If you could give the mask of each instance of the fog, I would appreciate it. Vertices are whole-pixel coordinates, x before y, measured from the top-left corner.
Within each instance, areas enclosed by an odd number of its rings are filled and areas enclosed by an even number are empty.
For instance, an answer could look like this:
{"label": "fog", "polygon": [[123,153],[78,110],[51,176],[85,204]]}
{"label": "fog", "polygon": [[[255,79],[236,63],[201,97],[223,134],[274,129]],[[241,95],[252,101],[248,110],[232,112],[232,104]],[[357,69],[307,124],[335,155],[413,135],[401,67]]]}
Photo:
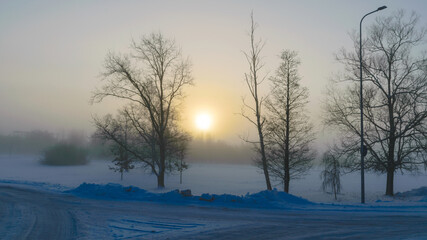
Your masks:
{"label": "fog", "polygon": [[[419,17],[417,28],[427,26],[427,0],[362,0],[354,1],[332,0],[210,0],[140,0],[114,1],[0,0],[0,239],[280,239],[284,236],[295,239],[359,238],[364,239],[427,239],[427,172],[424,119],[422,102],[425,65],[411,62],[410,49],[413,25],[386,19],[386,24],[373,25],[376,17],[399,16],[398,11],[415,12]],[[325,93],[333,78],[348,73],[359,59],[358,53],[346,67],[337,62],[336,55],[342,48],[352,53],[363,45],[364,83],[366,112],[359,119],[358,88],[350,93],[329,90],[329,98]],[[377,42],[364,35],[363,44],[356,45],[362,16],[364,34],[367,29],[392,35],[371,34],[392,44],[391,53],[371,47]],[[388,94],[383,98],[375,96],[386,92],[378,80],[388,83]],[[328,98],[337,108],[324,113]],[[411,53],[421,55],[425,42]],[[405,24],[409,31],[399,29],[399,23]],[[322,121],[329,121],[331,128],[324,127]],[[366,13],[377,13],[364,19]],[[342,140],[338,147],[333,140]]]}
{"label": "fog", "polygon": [[[61,143],[69,144],[81,147],[87,150],[89,159],[94,160],[110,160],[114,158],[110,150],[110,145],[95,138],[87,138],[84,132],[80,131],[72,131],[67,133],[55,134],[45,131],[35,130],[30,132],[18,131],[8,135],[0,135],[0,155],[17,155],[21,154],[37,156],[41,159],[47,150],[52,147]],[[190,163],[217,163],[240,164],[254,164],[253,154],[251,145],[245,144],[235,145],[219,140],[215,140],[209,137],[202,138],[197,136],[189,144],[185,160]]]}
{"label": "fog", "polygon": [[[223,156],[217,158],[222,161],[251,162],[239,136],[254,137],[254,129],[239,115],[242,96],[248,95],[243,80],[247,67],[242,51],[250,47],[247,33],[249,26],[249,15],[252,9],[259,26],[257,35],[267,42],[262,54],[265,62],[265,74],[271,74],[277,66],[278,55],[282,49],[297,50],[302,62],[300,70],[303,85],[308,86],[310,94],[308,109],[312,120],[319,130],[317,148],[321,149],[327,135],[321,131],[321,106],[324,88],[332,74],[340,69],[334,59],[334,53],[341,47],[352,48],[348,33],[357,28],[362,12],[372,9],[372,1],[343,2],[336,0],[327,2],[311,1],[298,2],[292,1],[223,1],[205,2],[193,1],[177,2],[173,1],[151,2],[109,2],[1,1],[0,6],[0,132],[3,137],[9,136],[11,142],[21,132],[30,133],[35,131],[48,132],[58,140],[72,132],[80,132],[88,141],[94,130],[92,117],[115,112],[124,103],[114,100],[107,100],[99,104],[89,105],[89,100],[95,88],[100,87],[100,75],[104,58],[109,51],[127,53],[131,40],[154,31],[159,31],[172,38],[181,46],[183,54],[192,60],[195,86],[187,90],[187,97],[181,109],[183,124],[194,136],[197,132],[193,120],[198,111],[212,111],[214,122],[210,133],[213,140],[203,143],[195,141],[191,146],[190,156],[212,162],[211,156],[215,151],[202,156],[206,149],[221,149],[229,153],[230,158]],[[406,2],[394,0],[376,2],[375,6],[385,4],[393,11],[402,8],[408,11],[416,10],[421,17],[421,22],[426,22],[427,3],[421,0]],[[375,19],[366,19],[366,25]]]}

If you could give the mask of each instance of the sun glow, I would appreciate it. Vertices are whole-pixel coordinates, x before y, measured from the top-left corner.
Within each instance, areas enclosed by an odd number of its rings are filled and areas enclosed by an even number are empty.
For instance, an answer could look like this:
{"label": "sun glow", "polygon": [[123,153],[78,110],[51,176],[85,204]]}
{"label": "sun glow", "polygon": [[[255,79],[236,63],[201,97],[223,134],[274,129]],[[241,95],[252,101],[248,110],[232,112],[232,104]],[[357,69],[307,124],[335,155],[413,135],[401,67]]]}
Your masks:
{"label": "sun glow", "polygon": [[212,120],[211,116],[209,114],[205,113],[202,113],[197,115],[195,120],[196,126],[199,129],[205,131],[209,130],[211,128]]}

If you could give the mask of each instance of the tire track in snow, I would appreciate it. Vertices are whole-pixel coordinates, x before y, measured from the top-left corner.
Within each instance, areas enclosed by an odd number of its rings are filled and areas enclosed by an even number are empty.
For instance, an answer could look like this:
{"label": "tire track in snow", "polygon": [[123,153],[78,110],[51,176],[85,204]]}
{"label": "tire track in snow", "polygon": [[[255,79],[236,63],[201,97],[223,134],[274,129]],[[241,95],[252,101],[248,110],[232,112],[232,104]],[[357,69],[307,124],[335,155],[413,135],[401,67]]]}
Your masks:
{"label": "tire track in snow", "polygon": [[199,227],[204,226],[204,224],[190,223],[174,222],[158,221],[152,221],[150,220],[146,221],[126,219],[122,219],[119,221],[110,221],[109,227],[112,229],[113,235],[117,239],[128,239],[158,234],[161,233],[166,233],[169,231],[173,231],[187,229],[193,229]]}
{"label": "tire track in snow", "polygon": [[73,214],[67,211],[67,206],[59,202],[49,194],[31,190],[5,186],[0,186],[0,202],[1,206],[0,231],[0,239],[73,239],[77,238],[77,231],[76,222]]}
{"label": "tire track in snow", "polygon": [[199,206],[172,205],[139,201],[121,201],[79,198],[71,195],[58,194],[4,186],[0,186],[0,239],[104,239],[234,239],[387,239],[427,239],[427,210],[425,206],[402,207],[372,206],[327,206],[317,205],[310,208],[299,208],[295,210],[226,208]]}

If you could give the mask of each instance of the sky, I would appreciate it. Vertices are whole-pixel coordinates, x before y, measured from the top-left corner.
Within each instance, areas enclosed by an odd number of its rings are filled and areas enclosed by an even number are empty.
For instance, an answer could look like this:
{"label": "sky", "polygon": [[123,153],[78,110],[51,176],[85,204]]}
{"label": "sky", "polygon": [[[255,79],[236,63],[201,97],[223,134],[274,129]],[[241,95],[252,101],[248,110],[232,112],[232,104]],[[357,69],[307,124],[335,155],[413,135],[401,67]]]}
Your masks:
{"label": "sky", "polygon": [[0,1],[0,134],[9,134],[16,130],[27,131],[38,129],[54,132],[81,130],[89,135],[95,130],[91,118],[115,112],[124,103],[110,99],[94,105],[88,103],[94,88],[102,86],[100,74],[105,56],[109,51],[128,54],[131,40],[158,31],[175,40],[182,50],[183,54],[191,59],[195,86],[189,89],[182,111],[184,125],[191,131],[196,132],[196,114],[207,113],[212,117],[211,137],[237,143],[240,136],[253,133],[247,122],[239,115],[242,96],[248,95],[243,76],[248,67],[242,51],[249,50],[248,30],[250,26],[250,12],[254,11],[254,18],[258,25],[255,37],[264,39],[266,44],[262,54],[265,63],[264,74],[273,74],[279,63],[278,55],[284,48],[297,51],[301,60],[300,71],[303,85],[309,88],[310,95],[308,109],[312,120],[320,127],[321,107],[325,87],[333,73],[339,71],[341,66],[334,60],[334,54],[342,47],[350,49],[353,45],[348,33],[358,29],[360,19],[363,15],[383,5],[387,5],[387,9],[368,17],[364,21],[364,26],[368,26],[379,15],[388,15],[400,9],[417,12],[420,16],[420,25],[427,25],[427,1],[421,0],[380,0],[344,1],[340,0],[264,1],[199,1],[193,0],[171,1]]}

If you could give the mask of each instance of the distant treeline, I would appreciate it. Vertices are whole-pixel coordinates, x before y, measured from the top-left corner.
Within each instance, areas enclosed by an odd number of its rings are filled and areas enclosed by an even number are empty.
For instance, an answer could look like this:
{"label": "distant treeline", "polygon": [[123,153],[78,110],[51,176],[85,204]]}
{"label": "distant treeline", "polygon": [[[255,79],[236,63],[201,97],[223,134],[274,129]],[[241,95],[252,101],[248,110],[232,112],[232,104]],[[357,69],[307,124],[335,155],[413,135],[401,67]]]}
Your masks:
{"label": "distant treeline", "polygon": [[9,135],[0,135],[0,153],[13,154],[30,154],[41,153],[45,149],[50,146],[54,145],[58,141],[51,133],[44,131],[31,131],[29,132],[15,132]]}
{"label": "distant treeline", "polygon": [[[48,131],[35,130],[26,132],[18,131],[8,135],[0,135],[0,154],[44,154],[46,150],[60,143],[65,143],[85,148],[88,152],[91,158],[110,159],[112,155],[108,144],[103,143],[95,138],[89,138],[80,132],[72,132],[60,137]],[[210,139],[206,140],[196,138],[189,144],[187,153],[185,158],[187,162],[216,163],[253,164],[253,154],[250,145],[231,145],[223,141],[219,141]]]}
{"label": "distant treeline", "polygon": [[75,131],[70,132],[61,136],[56,136],[52,132],[37,130],[32,131],[16,131],[8,135],[0,135],[0,154],[43,154],[49,148],[60,143],[65,143],[87,149],[90,157],[99,158],[108,157],[110,153],[109,154],[108,146],[105,146],[95,139],[89,139],[83,132]]}
{"label": "distant treeline", "polygon": [[187,162],[218,163],[250,164],[254,163],[253,156],[253,152],[251,146],[247,145],[231,145],[226,143],[222,141],[208,140],[202,140],[197,138],[190,142],[186,159]]}

